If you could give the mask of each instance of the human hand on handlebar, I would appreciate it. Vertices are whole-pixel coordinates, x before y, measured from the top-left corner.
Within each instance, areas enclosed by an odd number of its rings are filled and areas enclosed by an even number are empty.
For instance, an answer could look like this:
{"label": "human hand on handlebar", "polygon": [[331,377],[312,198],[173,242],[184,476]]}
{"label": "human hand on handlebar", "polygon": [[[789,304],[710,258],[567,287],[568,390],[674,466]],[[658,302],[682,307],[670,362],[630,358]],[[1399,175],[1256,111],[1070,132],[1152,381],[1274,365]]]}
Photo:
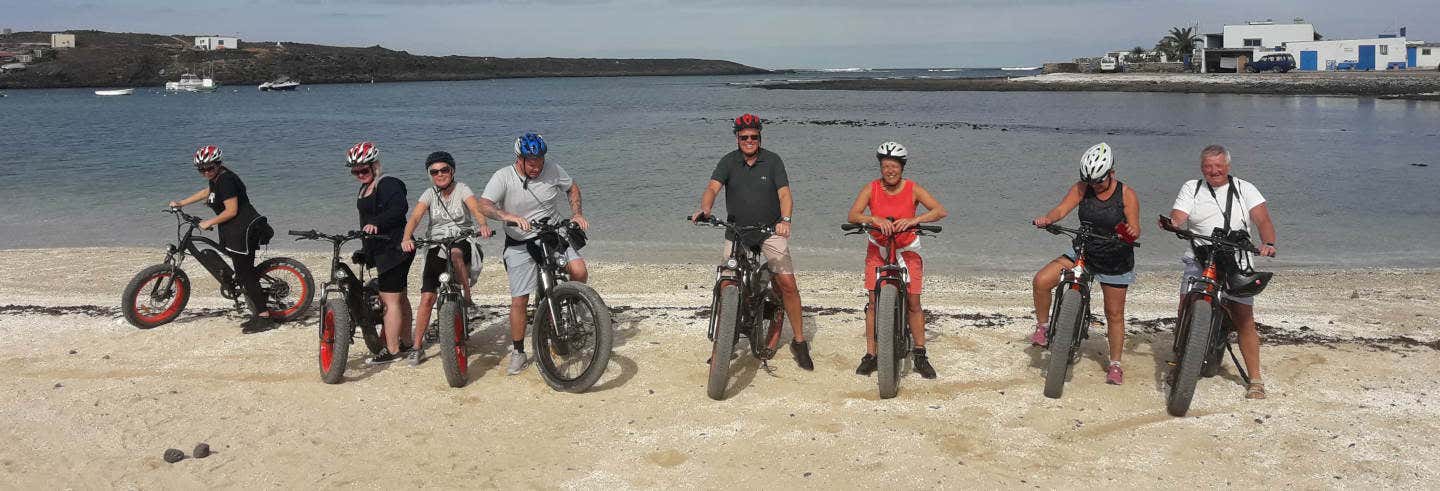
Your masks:
{"label": "human hand on handlebar", "polygon": [[1033,225],[1038,228],[1044,228],[1052,224],[1054,221],[1045,216],[1041,216],[1032,220]]}
{"label": "human hand on handlebar", "polygon": [[691,220],[693,224],[698,224],[703,221],[708,221],[710,217],[710,210],[701,209],[691,216]]}
{"label": "human hand on handlebar", "polygon": [[369,234],[378,234],[378,227],[372,224],[367,224],[362,227],[362,232]]}
{"label": "human hand on handlebar", "polygon": [[481,222],[478,228],[478,233],[480,237],[485,238],[489,238],[493,236],[494,232],[492,228],[486,222]]}
{"label": "human hand on handlebar", "polygon": [[216,225],[209,220],[203,220],[196,225],[203,230],[209,230]]}
{"label": "human hand on handlebar", "polygon": [[1164,230],[1173,232],[1178,231],[1177,227],[1173,223],[1169,216],[1160,215],[1157,221],[1157,225]]}
{"label": "human hand on handlebar", "polygon": [[532,228],[529,220],[514,214],[503,217],[505,221],[518,228],[523,232],[529,233]]}
{"label": "human hand on handlebar", "polygon": [[910,229],[920,222],[914,218],[903,218],[893,222],[895,231],[898,232]]}
{"label": "human hand on handlebar", "polygon": [[577,213],[572,215],[571,221],[580,227],[584,231],[588,232],[588,226],[589,228],[588,220],[581,214]]}
{"label": "human hand on handlebar", "polygon": [[401,248],[403,252],[410,253],[415,251],[415,245],[412,239],[407,238],[401,242]]}
{"label": "human hand on handlebar", "polygon": [[173,200],[168,202],[168,207],[171,208],[181,208],[182,204],[178,201]]}
{"label": "human hand on handlebar", "polygon": [[775,234],[781,237],[789,238],[790,234],[791,224],[787,222],[779,222],[774,226]]}
{"label": "human hand on handlebar", "polygon": [[872,225],[879,229],[882,234],[889,235],[893,234],[896,229],[896,225],[886,218],[878,217],[871,217],[870,221]]}
{"label": "human hand on handlebar", "polygon": [[1274,246],[1266,245],[1261,245],[1258,249],[1260,255],[1272,258],[1276,256],[1277,250]]}

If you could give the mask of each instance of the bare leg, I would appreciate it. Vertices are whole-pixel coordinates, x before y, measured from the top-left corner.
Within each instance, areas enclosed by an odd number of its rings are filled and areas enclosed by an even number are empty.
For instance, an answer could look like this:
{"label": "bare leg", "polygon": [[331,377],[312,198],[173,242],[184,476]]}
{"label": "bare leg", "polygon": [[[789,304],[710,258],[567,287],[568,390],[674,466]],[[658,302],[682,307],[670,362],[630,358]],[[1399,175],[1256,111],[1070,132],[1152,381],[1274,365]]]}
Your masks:
{"label": "bare leg", "polygon": [[913,340],[917,349],[925,347],[925,325],[924,316],[919,294],[907,294],[907,307],[908,323],[910,327]]}
{"label": "bare leg", "polygon": [[383,328],[388,351],[397,354],[400,350],[400,339],[402,328],[406,315],[402,303],[405,296],[404,292],[380,292],[379,296],[385,308],[383,319]]}
{"label": "bare leg", "polygon": [[510,307],[510,327],[511,341],[523,341],[525,336],[526,326],[526,310],[530,295],[525,295],[512,297]]}
{"label": "bare leg", "polygon": [[865,335],[867,354],[871,355],[875,355],[877,350],[875,334],[875,310],[876,294],[872,291],[868,293],[869,299],[866,305],[865,316],[866,314],[865,325]]}
{"label": "bare leg", "polygon": [[781,297],[788,317],[794,332],[794,342],[805,342],[804,333],[801,300],[794,274],[776,274],[773,281],[775,288]]}
{"label": "bare leg", "polygon": [[574,281],[584,283],[588,281],[588,270],[585,261],[582,259],[568,262],[566,268],[571,280]]}
{"label": "bare leg", "polygon": [[1061,256],[1048,263],[1037,272],[1032,280],[1032,293],[1037,324],[1048,324],[1052,299],[1052,291],[1058,284],[1063,270],[1071,267],[1075,264],[1068,258]]}
{"label": "bare leg", "polygon": [[415,346],[420,346],[423,341],[425,331],[428,329],[432,310],[436,302],[437,294],[433,292],[422,292],[420,304],[416,314],[416,323],[414,329],[414,338]]}
{"label": "bare leg", "polygon": [[1252,382],[1261,382],[1260,367],[1260,359],[1259,355],[1260,341],[1253,316],[1253,306],[1230,302],[1228,306],[1232,322],[1238,332],[1240,348],[1244,362]]}
{"label": "bare leg", "polygon": [[1110,362],[1120,362],[1124,346],[1125,324],[1125,304],[1128,288],[1115,287],[1101,284],[1103,295],[1104,309],[1107,322],[1107,338],[1109,346]]}
{"label": "bare leg", "polygon": [[471,299],[470,294],[470,284],[468,276],[469,272],[469,267],[463,262],[463,252],[457,248],[450,248],[450,264],[455,265],[454,269],[462,289],[462,298],[468,302]]}

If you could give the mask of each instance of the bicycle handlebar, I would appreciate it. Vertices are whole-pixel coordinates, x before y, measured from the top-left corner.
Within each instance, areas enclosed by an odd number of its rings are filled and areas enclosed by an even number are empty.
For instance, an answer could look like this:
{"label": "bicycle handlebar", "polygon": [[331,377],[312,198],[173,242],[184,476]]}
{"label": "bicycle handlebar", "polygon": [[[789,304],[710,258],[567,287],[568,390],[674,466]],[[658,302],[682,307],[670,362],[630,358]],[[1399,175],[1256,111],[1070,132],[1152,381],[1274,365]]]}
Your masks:
{"label": "bicycle handlebar", "polygon": [[756,225],[740,226],[730,222],[722,221],[715,217],[710,215],[697,217],[695,216],[685,216],[686,221],[694,222],[698,226],[709,226],[719,228],[724,228],[739,233],[758,231],[770,234],[776,233],[773,225]]}
{"label": "bicycle handlebar", "polygon": [[[882,232],[879,228],[871,224],[847,223],[840,226],[841,230],[849,232],[858,233],[861,231],[871,231]],[[926,225],[917,224],[912,228],[916,230],[917,235],[924,235],[924,233],[938,233],[942,231],[942,226]],[[910,229],[900,230],[895,231],[896,235]]]}
{"label": "bicycle handlebar", "polygon": [[366,233],[362,231],[356,231],[352,230],[342,234],[328,234],[312,229],[305,231],[289,230],[287,235],[296,236],[296,241],[303,240],[325,240],[340,243],[358,239],[375,240],[389,240],[388,236],[379,235]]}
{"label": "bicycle handlebar", "polygon": [[1247,239],[1242,242],[1231,241],[1220,237],[1212,236],[1199,235],[1189,231],[1176,228],[1170,218],[1164,215],[1160,215],[1161,226],[1166,230],[1175,233],[1178,238],[1187,240],[1208,242],[1215,245],[1230,247],[1256,254],[1260,254],[1258,248]]}
{"label": "bicycle handlebar", "polygon": [[418,246],[428,246],[437,245],[444,246],[458,241],[476,237],[477,233],[473,230],[466,230],[455,236],[438,238],[424,239],[416,237],[412,237],[412,242]]}
{"label": "bicycle handlebar", "polygon": [[170,207],[164,211],[164,212],[176,215],[178,220],[188,223],[197,224],[202,221],[202,219],[184,212],[180,207]]}
{"label": "bicycle handlebar", "polygon": [[1116,236],[1107,236],[1094,233],[1087,230],[1069,228],[1055,224],[1051,224],[1042,228],[1046,231],[1056,235],[1065,234],[1076,236],[1081,236],[1114,242],[1138,248],[1141,244],[1138,242],[1127,242]]}

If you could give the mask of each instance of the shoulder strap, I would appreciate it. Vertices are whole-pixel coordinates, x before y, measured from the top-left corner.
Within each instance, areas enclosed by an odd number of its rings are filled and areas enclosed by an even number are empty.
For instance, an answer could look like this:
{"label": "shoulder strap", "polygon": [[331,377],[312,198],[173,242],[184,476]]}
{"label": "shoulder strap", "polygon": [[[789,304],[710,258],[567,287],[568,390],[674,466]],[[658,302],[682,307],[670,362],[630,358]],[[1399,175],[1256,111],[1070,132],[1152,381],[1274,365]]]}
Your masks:
{"label": "shoulder strap", "polygon": [[[1224,211],[1222,215],[1224,221],[1223,226],[1224,231],[1228,234],[1231,230],[1230,224],[1230,220],[1233,204],[1237,197],[1236,185],[1232,176],[1227,176],[1229,183],[1227,195],[1227,200]],[[1210,190],[1213,196],[1214,191],[1212,187]]]}

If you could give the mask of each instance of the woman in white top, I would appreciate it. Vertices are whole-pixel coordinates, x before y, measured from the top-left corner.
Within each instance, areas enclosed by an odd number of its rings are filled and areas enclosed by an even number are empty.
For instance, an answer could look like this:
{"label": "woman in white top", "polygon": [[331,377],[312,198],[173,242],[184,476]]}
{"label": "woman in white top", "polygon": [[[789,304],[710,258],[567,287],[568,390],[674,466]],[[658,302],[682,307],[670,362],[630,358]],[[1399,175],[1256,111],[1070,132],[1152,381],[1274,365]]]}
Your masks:
{"label": "woman in white top", "polygon": [[[480,211],[477,199],[468,186],[455,180],[455,161],[448,152],[438,151],[427,156],[426,164],[433,186],[426,190],[418,200],[407,222],[401,247],[406,252],[415,251],[415,245],[412,238],[421,218],[429,215],[428,238],[452,237],[469,230],[478,230],[480,237],[490,237],[493,233]],[[472,260],[471,248],[457,245],[448,251],[441,251],[439,247],[432,247],[425,257],[422,276],[421,299],[417,312],[413,340],[415,350],[408,354],[410,365],[418,365],[421,359],[424,333],[429,324],[431,311],[436,301],[440,274],[447,270],[449,260],[465,265],[456,269],[465,301],[469,303],[470,295],[468,271]],[[393,361],[376,357],[375,363]]]}

